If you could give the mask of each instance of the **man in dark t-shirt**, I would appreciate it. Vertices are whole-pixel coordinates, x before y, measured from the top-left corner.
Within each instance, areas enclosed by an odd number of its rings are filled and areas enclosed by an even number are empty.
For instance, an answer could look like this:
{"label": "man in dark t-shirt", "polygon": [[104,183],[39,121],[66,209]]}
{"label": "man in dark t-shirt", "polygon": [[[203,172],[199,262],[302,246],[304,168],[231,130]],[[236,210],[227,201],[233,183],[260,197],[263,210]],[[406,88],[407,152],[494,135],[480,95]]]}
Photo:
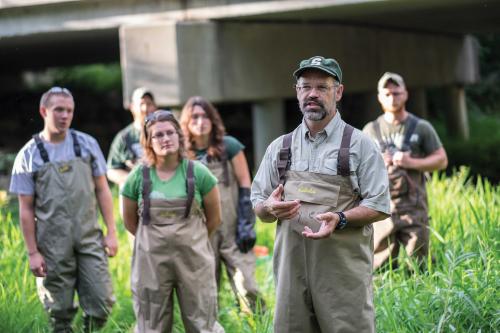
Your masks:
{"label": "man in dark t-shirt", "polygon": [[389,258],[397,258],[400,245],[404,246],[408,255],[415,255],[421,263],[428,256],[429,240],[429,222],[424,172],[444,169],[447,165],[447,155],[436,132],[430,123],[408,112],[405,105],[408,98],[408,93],[403,79],[399,74],[387,72],[381,78],[378,83],[378,99],[385,113],[366,125],[363,131],[376,141],[383,154],[385,164],[388,169],[391,199],[391,217],[385,220],[373,224],[374,230],[374,269],[388,262]]}
{"label": "man in dark t-shirt", "polygon": [[142,157],[142,149],[140,143],[140,132],[143,126],[146,116],[156,110],[156,106],[153,94],[149,89],[142,87],[137,89],[133,92],[129,109],[133,117],[133,122],[119,132],[114,138],[110,148],[107,163],[107,176],[109,180],[121,187],[129,173],[134,166]]}

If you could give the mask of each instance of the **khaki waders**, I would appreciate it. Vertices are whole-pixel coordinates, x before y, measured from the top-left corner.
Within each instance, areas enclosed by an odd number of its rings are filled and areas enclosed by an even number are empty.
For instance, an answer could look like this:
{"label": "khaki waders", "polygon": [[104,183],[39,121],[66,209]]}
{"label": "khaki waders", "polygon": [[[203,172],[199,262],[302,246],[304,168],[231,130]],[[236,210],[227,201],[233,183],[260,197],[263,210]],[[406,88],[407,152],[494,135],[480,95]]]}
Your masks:
{"label": "khaki waders", "polygon": [[70,332],[72,320],[77,310],[77,306],[74,302],[74,293],[76,288],[80,303],[88,322],[88,318],[95,318],[94,322],[103,325],[114,302],[111,282],[108,270],[108,260],[103,244],[103,234],[98,225],[94,182],[91,170],[91,159],[82,159],[80,146],[74,131],[69,131],[73,137],[76,159],[65,162],[50,162],[42,141],[38,135],[34,136],[39,151],[45,163],[35,176],[35,202],[36,236],[38,248],[44,259],[47,267],[47,277],[37,279],[39,297],[50,315],[55,332]]}
{"label": "khaki waders", "polygon": [[220,285],[221,265],[222,261],[226,268],[228,278],[233,291],[238,300],[242,309],[246,311],[250,309],[255,311],[257,307],[257,301],[264,305],[254,277],[255,272],[256,258],[252,250],[244,254],[239,250],[236,244],[237,213],[238,199],[238,185],[232,165],[226,156],[219,161],[211,161],[206,164],[210,171],[218,178],[218,185],[221,201],[222,218],[221,219],[222,223],[211,238],[211,243],[214,250],[216,265],[215,267],[217,284]]}
{"label": "khaki waders", "polygon": [[[135,333],[171,332],[173,320],[173,293],[175,289],[186,333],[211,333],[225,332],[217,321],[217,298],[214,267],[214,259],[202,210],[194,199],[194,177],[186,177],[192,180],[192,191],[188,191],[188,198],[171,200],[153,199],[141,201],[139,214],[140,218],[134,245],[131,282],[134,304],[134,310],[137,320]],[[149,168],[143,167],[143,182],[148,188]],[[143,189],[143,198],[149,198],[150,189]]]}
{"label": "khaki waders", "polygon": [[[279,170],[281,181],[285,181],[284,188],[284,200],[301,200],[301,207],[298,216],[291,220],[278,221],[274,254],[274,270],[276,290],[276,300],[274,326],[274,333],[306,333],[375,332],[372,280],[373,239],[371,225],[360,227],[347,227],[342,230],[335,230],[329,238],[320,240],[313,240],[303,237],[301,233],[306,225],[316,232],[320,225],[315,218],[318,213],[342,211],[358,206],[360,198],[353,190],[349,175],[349,156],[350,138],[352,127],[346,125],[338,160],[338,175],[330,175],[300,171]],[[284,147],[280,152],[280,156],[291,154],[282,152],[287,146],[284,139]],[[295,157],[294,161],[300,161],[300,157]],[[289,148],[291,139],[290,134],[288,144]]]}
{"label": "khaki waders", "polygon": [[[401,244],[403,245],[408,256],[416,255],[421,264],[428,255],[429,247],[429,222],[424,174],[420,171],[400,168],[391,164],[388,168],[391,202],[391,217],[373,224],[374,230],[374,269],[378,268],[387,263],[392,258],[393,265],[397,267],[397,259]],[[418,117],[410,116],[405,134],[403,146],[404,151],[410,151],[410,138],[413,133],[418,122]],[[382,137],[379,123],[375,120],[374,127],[377,139],[382,143]]]}

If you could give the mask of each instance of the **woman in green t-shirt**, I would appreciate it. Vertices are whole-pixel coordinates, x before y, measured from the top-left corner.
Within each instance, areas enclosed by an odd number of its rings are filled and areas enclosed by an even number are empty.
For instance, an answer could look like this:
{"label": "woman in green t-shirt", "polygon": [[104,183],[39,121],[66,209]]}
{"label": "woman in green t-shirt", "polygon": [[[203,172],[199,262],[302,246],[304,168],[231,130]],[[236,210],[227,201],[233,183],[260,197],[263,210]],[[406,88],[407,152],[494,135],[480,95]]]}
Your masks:
{"label": "woman in green t-shirt", "polygon": [[127,230],[135,235],[135,239],[132,263],[131,283],[136,319],[136,331],[143,332],[148,331],[171,332],[173,317],[173,291],[177,295],[186,332],[224,332],[223,328],[217,323],[217,299],[215,275],[214,256],[209,241],[209,235],[220,224],[220,213],[219,194],[214,177],[203,164],[185,159],[183,135],[179,125],[170,111],[158,110],[147,117],[141,136],[141,142],[144,152],[144,163],[133,169],[126,181],[121,192],[122,216]]}
{"label": "woman in green t-shirt", "polygon": [[199,96],[189,98],[182,111],[180,121],[185,136],[187,154],[190,159],[195,159],[204,163],[218,179],[220,196],[222,205],[222,224],[210,240],[215,253],[217,282],[220,282],[221,262],[225,264],[231,286],[243,309],[249,309],[256,310],[259,299],[262,308],[264,304],[254,278],[255,266],[255,256],[252,250],[256,240],[254,228],[255,218],[250,201],[250,190],[251,180],[243,145],[234,137],[225,135],[225,127],[218,112],[210,102]]}

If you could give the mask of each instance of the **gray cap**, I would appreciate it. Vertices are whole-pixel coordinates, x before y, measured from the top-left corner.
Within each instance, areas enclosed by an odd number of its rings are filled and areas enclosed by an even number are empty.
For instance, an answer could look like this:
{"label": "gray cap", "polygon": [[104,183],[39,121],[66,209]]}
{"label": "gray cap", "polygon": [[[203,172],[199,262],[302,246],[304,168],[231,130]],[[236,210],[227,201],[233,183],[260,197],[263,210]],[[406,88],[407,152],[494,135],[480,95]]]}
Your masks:
{"label": "gray cap", "polygon": [[140,87],[136,89],[135,89],[133,93],[132,92],[131,103],[135,103],[140,101],[140,100],[146,96],[148,96],[154,103],[154,97],[152,93],[148,88],[144,87]]}
{"label": "gray cap", "polygon": [[379,92],[386,87],[386,85],[390,82],[394,83],[395,84],[400,87],[405,88],[406,86],[402,76],[396,73],[391,72],[387,72],[382,75],[378,82],[377,88]]}
{"label": "gray cap", "polygon": [[297,80],[303,71],[309,69],[316,69],[324,72],[331,76],[333,76],[335,80],[341,83],[342,81],[342,72],[340,67],[338,63],[335,59],[329,58],[325,58],[321,56],[315,56],[308,59],[301,61],[299,67],[293,74]]}

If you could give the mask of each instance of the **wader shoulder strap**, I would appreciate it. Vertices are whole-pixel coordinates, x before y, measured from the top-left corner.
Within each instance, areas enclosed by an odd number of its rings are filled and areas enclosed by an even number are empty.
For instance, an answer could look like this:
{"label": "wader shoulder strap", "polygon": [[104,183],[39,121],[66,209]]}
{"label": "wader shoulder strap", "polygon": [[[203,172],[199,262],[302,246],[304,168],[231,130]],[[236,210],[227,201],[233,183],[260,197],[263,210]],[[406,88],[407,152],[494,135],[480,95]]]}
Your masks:
{"label": "wader shoulder strap", "polygon": [[283,140],[282,147],[279,152],[278,158],[277,165],[279,180],[280,184],[284,185],[286,181],[285,173],[289,169],[291,162],[291,145],[293,132],[284,135]]}
{"label": "wader shoulder strap", "polygon": [[34,136],[33,134],[33,140],[34,138],[37,147],[40,153],[42,159],[44,163],[48,163],[49,162],[49,158],[48,153],[44,146],[39,134],[35,134]]}
{"label": "wader shoulder strap", "polygon": [[221,156],[221,161],[223,169],[223,182],[226,187],[229,186],[229,173],[228,162],[228,157],[225,145],[223,148],[223,150]]}
{"label": "wader shoulder strap", "polygon": [[195,187],[194,168],[194,164],[192,160],[188,160],[186,179],[187,196],[186,209],[184,215],[186,219],[189,215],[194,198],[195,192]]}
{"label": "wader shoulder strap", "polygon": [[403,150],[410,150],[410,141],[411,137],[415,130],[419,120],[419,118],[413,115],[409,115],[409,117],[407,121],[407,127],[403,143]]}
{"label": "wader shoulder strap", "polygon": [[81,147],[79,142],[77,136],[76,132],[74,130],[70,130],[71,136],[72,134],[73,142],[74,152],[76,156],[77,157],[81,157]]}
{"label": "wader shoulder strap", "polygon": [[142,218],[142,222],[144,225],[148,225],[150,221],[150,196],[151,188],[150,169],[147,165],[143,165],[142,170],[143,179],[142,194],[143,205]]}
{"label": "wader shoulder strap", "polygon": [[350,175],[349,163],[350,157],[349,151],[350,153],[350,147],[351,139],[354,128],[350,125],[346,123],[343,133],[341,144],[338,155],[337,168],[337,175],[348,176]]}

